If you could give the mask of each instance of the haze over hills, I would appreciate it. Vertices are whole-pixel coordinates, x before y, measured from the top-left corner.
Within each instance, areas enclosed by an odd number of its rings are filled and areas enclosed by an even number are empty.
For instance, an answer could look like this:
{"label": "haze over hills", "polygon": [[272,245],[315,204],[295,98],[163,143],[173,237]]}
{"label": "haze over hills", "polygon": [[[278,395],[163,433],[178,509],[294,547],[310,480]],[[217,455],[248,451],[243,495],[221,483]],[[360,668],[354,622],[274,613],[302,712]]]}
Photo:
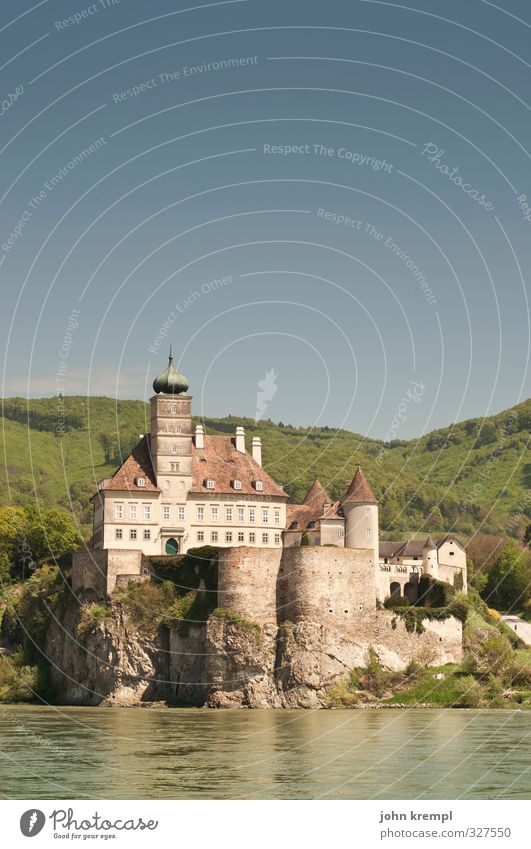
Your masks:
{"label": "haze over hills", "polygon": [[[452,530],[466,536],[479,530],[486,533],[520,535],[531,518],[531,464],[529,453],[531,430],[531,398],[515,407],[485,419],[472,419],[433,431],[417,440],[395,440],[388,444],[353,433],[326,427],[305,428],[235,417],[201,419],[208,433],[231,433],[240,422],[246,429],[248,446],[253,435],[262,436],[264,467],[283,486],[293,501],[301,501],[313,480],[318,477],[333,498],[341,496],[360,462],[380,503],[381,537]],[[37,501],[44,507],[59,506],[74,513],[86,537],[91,531],[91,508],[89,500],[99,479],[111,474],[149,426],[149,406],[142,401],[92,397],[71,396],[39,399],[4,398],[2,411],[2,436],[4,456],[0,472],[1,488],[0,503],[25,505]]]}

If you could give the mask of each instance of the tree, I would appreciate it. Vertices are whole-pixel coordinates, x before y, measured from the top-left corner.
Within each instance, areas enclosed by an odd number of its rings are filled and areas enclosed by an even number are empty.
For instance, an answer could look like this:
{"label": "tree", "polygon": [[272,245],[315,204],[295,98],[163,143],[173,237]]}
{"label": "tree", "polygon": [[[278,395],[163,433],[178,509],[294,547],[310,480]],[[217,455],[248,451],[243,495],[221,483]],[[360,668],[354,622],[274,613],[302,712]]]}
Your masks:
{"label": "tree", "polygon": [[33,573],[37,562],[46,557],[53,556],[58,557],[68,551],[79,547],[80,536],[69,515],[56,509],[40,510],[34,505],[23,508],[7,506],[0,509],[0,575],[4,581],[10,577],[24,579]]}
{"label": "tree", "polygon": [[487,598],[509,609],[515,606],[522,607],[529,597],[529,586],[530,572],[528,555],[523,551],[512,540],[507,542],[490,572],[487,587]]}
{"label": "tree", "polygon": [[526,547],[530,547],[531,545],[531,524],[528,524],[524,532],[523,542]]}

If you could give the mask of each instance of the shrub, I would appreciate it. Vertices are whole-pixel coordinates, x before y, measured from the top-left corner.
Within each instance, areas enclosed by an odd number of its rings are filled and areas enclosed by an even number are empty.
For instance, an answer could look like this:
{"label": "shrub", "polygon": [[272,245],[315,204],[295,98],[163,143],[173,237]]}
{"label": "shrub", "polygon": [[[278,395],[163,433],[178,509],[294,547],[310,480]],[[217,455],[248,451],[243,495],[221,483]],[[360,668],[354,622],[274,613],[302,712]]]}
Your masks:
{"label": "shrub", "polygon": [[38,686],[38,667],[24,664],[23,653],[20,651],[10,656],[0,655],[0,702],[15,702],[32,701]]}
{"label": "shrub", "polygon": [[82,606],[78,623],[77,632],[78,637],[82,639],[86,638],[89,634],[96,630],[99,624],[106,621],[111,617],[112,613],[110,605],[104,604],[94,604],[96,603]]}
{"label": "shrub", "polygon": [[491,674],[498,675],[504,675],[513,662],[513,653],[511,645],[507,638],[496,632],[477,629],[465,636],[465,654],[462,667],[471,674],[483,676]]}
{"label": "shrub", "polygon": [[483,688],[479,682],[471,675],[466,675],[459,678],[456,683],[457,699],[456,705],[463,707],[475,708],[480,706],[482,702],[484,694]]}

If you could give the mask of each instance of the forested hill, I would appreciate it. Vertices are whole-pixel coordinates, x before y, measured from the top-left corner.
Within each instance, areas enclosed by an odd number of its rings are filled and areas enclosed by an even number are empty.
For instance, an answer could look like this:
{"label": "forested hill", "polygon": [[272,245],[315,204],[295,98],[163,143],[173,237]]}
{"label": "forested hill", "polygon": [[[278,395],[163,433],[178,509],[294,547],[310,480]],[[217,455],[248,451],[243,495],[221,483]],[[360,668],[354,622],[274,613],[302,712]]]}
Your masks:
{"label": "forested hill", "polygon": [[[360,462],[377,497],[381,498],[381,536],[452,529],[466,535],[481,527],[484,533],[521,535],[531,516],[531,462],[528,451],[531,431],[531,398],[521,404],[488,419],[472,419],[431,432],[418,440],[394,441],[388,445],[350,432],[327,427],[306,428],[233,417],[203,420],[208,433],[232,433],[238,422],[246,427],[248,447],[254,434],[262,437],[264,466],[280,482],[294,501],[300,501],[316,476],[335,498],[341,496]],[[149,406],[143,402],[71,396],[30,400],[10,397],[3,402],[2,438],[6,456],[1,468],[0,503],[25,505],[38,499],[45,507],[58,506],[73,512],[88,534],[90,527],[90,498],[97,480],[112,473],[141,435],[149,430]]]}

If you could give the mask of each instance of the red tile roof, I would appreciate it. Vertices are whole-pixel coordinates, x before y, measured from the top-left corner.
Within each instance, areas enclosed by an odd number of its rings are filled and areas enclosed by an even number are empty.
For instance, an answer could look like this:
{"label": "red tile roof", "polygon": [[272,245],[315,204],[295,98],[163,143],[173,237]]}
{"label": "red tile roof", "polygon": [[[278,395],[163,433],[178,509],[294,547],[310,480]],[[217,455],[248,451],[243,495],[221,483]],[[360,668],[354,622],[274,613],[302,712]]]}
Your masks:
{"label": "red tile roof", "polygon": [[292,530],[306,530],[311,522],[315,522],[315,527],[319,527],[319,520],[323,515],[325,504],[331,504],[331,500],[319,480],[316,479],[308,491],[306,496],[302,505],[294,504],[287,506],[287,520],[286,529],[289,530],[292,524],[296,522],[296,527]]}
{"label": "red tile roof", "polygon": [[[224,494],[267,495],[282,499],[288,498],[282,487],[275,482],[267,473],[264,468],[255,462],[250,454],[237,451],[234,445],[233,437],[221,436],[204,436],[205,449],[197,449],[193,444],[192,449],[192,473],[193,479],[191,492],[196,493]],[[233,480],[241,480],[241,489],[235,490],[231,484]],[[207,479],[213,480],[215,485],[214,489],[207,489],[205,483]],[[262,481],[262,490],[257,491],[253,485],[256,480]]]}
{"label": "red tile roof", "polygon": [[360,466],[358,468],[344,498],[341,503],[354,503],[367,504],[367,503],[378,504],[377,500],[374,496],[367,480]]}
{"label": "red tile roof", "polygon": [[[125,490],[133,492],[160,491],[157,486],[149,449],[149,435],[145,435],[139,442],[110,479],[104,483],[101,489],[106,490]],[[136,478],[144,478],[145,486],[139,487],[136,483]]]}

